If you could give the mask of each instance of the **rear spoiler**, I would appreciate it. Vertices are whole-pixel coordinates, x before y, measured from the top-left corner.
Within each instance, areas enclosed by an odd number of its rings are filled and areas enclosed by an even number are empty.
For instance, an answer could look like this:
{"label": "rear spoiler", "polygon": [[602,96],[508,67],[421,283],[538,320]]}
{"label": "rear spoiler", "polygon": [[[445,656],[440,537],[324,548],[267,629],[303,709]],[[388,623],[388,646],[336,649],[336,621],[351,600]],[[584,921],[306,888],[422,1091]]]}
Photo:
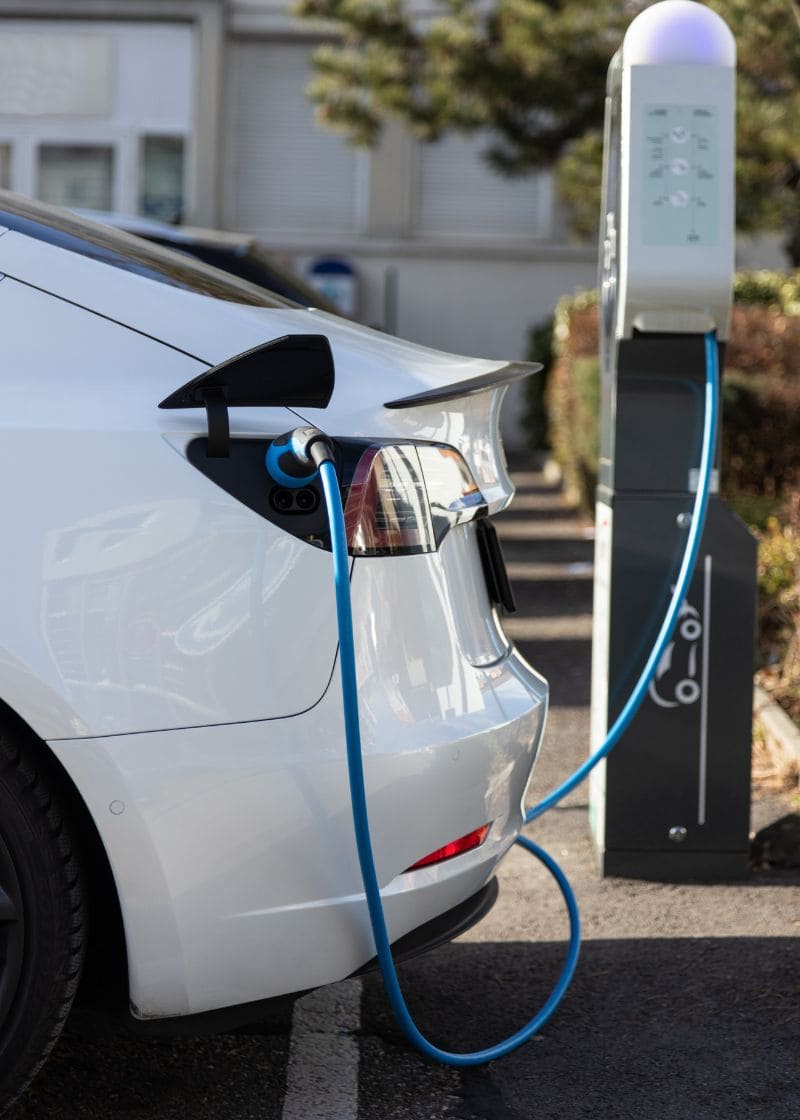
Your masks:
{"label": "rear spoiler", "polygon": [[500,367],[496,370],[480,376],[418,393],[384,403],[386,409],[402,409],[424,404],[439,403],[474,395],[518,381],[542,370],[543,366],[539,363],[513,362]]}

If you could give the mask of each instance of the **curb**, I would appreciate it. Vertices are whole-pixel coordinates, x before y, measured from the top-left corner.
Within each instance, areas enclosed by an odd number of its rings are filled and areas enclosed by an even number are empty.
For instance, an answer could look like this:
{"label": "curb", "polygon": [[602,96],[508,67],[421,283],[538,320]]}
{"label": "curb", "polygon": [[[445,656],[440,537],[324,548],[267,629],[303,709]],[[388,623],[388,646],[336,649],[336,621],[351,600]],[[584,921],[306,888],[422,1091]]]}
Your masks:
{"label": "curb", "polygon": [[754,686],[754,717],[760,725],[766,738],[798,771],[798,786],[800,786],[800,731],[779,704],[770,698],[769,694],[758,685]]}

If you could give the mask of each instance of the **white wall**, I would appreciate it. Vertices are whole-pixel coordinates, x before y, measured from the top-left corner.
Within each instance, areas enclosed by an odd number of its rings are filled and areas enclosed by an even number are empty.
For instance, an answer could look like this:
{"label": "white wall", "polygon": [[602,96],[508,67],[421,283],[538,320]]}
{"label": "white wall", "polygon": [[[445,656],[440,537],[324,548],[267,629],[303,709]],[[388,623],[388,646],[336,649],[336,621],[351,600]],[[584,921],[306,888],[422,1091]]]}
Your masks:
{"label": "white wall", "polygon": [[791,269],[789,259],[782,246],[787,237],[787,233],[766,233],[758,236],[738,238],[736,245],[736,268],[740,270],[761,269],[767,269],[781,271],[787,271]]}
{"label": "white wall", "polygon": [[125,22],[3,19],[0,27],[6,49],[14,52],[15,66],[5,66],[0,106],[0,143],[11,148],[9,180],[10,189],[36,196],[39,184],[39,150],[42,145],[110,147],[114,155],[110,208],[135,214],[138,205],[140,143],[143,135],[182,136],[190,144],[193,131],[194,59],[192,29],[182,24]]}
{"label": "white wall", "polygon": [[[510,361],[526,357],[528,329],[551,313],[561,295],[596,284],[595,246],[568,246],[549,173],[509,181],[491,172],[481,157],[486,138],[449,136],[433,147],[414,141],[399,123],[387,128],[377,150],[357,153],[316,123],[304,89],[310,78],[313,40],[288,36],[273,22],[280,4],[237,0],[233,13],[249,19],[229,41],[227,52],[227,124],[223,214],[227,227],[255,234],[301,272],[318,256],[340,257],[357,270],[360,293],[357,315],[365,322],[437,349]],[[509,440],[520,440],[511,405],[505,427]]]}
{"label": "white wall", "polygon": [[[314,122],[314,109],[304,95],[315,38],[312,28],[291,18],[286,0],[31,0],[31,19],[20,18],[17,0],[0,0],[3,33],[21,57],[28,50],[30,74],[44,65],[47,76],[59,71],[68,85],[58,106],[38,87],[30,97],[0,99],[0,156],[11,145],[11,187],[36,195],[40,144],[112,146],[114,169],[111,208],[134,213],[138,207],[140,147],[143,134],[185,136],[188,220],[259,234],[270,248],[303,269],[314,256],[337,255],[352,263],[360,277],[360,318],[413,340],[445,350],[509,360],[525,357],[528,328],[551,312],[560,295],[595,283],[594,247],[565,246],[563,226],[548,174],[510,182],[490,174],[480,157],[481,138],[449,137],[435,149],[419,145],[399,124],[389,128],[375,153],[357,153]],[[437,6],[430,0],[419,0],[413,10],[423,16]],[[59,164],[49,172],[55,183],[71,169]],[[102,159],[85,174],[103,175]]]}

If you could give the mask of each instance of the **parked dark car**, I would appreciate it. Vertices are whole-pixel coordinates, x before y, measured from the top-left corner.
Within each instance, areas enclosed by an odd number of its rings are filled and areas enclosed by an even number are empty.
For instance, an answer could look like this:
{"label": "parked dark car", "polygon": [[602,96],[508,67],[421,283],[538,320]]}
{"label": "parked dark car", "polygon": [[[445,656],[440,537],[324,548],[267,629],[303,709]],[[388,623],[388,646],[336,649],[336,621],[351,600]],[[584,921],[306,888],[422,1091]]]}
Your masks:
{"label": "parked dark car", "polygon": [[273,254],[253,235],[188,226],[174,226],[152,219],[106,212],[80,211],[83,216],[135,235],[166,248],[185,253],[206,263],[280,295],[302,306],[313,307],[335,314],[342,314],[334,303],[292,270],[279,263]]}

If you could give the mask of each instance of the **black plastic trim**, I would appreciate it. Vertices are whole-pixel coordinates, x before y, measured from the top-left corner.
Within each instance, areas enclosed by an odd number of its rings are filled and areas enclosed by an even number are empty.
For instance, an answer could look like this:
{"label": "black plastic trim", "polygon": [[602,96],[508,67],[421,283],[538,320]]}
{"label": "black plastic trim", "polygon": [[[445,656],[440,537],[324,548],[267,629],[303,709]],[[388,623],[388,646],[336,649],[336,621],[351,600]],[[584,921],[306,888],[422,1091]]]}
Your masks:
{"label": "black plastic trim", "polygon": [[268,406],[326,408],[333,393],[335,378],[333,357],[328,339],[324,335],[306,334],[293,334],[280,337],[241,353],[215,366],[189,381],[159,403],[159,409],[203,408],[208,389],[222,390],[227,406]]}
{"label": "black plastic trim", "polygon": [[[392,944],[392,955],[396,964],[406,961],[447,943],[466,932],[486,916],[494,906],[499,893],[498,880],[494,877],[475,894],[457,906],[405,935]],[[350,976],[355,977],[378,970],[379,966],[377,957],[373,957]]]}
{"label": "black plastic trim", "polygon": [[544,369],[541,363],[513,362],[505,365],[487,374],[409,396],[385,402],[384,407],[388,409],[403,409],[422,404],[438,403],[478,394],[525,378]]}
{"label": "black plastic trim", "polygon": [[207,453],[209,457],[218,458],[227,457],[229,453],[230,435],[229,419],[224,390],[220,388],[209,387],[203,391],[203,402],[206,408],[208,428]]}
{"label": "black plastic trim", "polygon": [[[285,492],[285,488],[271,481],[265,467],[265,458],[273,438],[231,437],[224,455],[215,454],[212,440],[198,436],[188,442],[185,454],[188,462],[238,501],[283,530],[311,545],[331,551],[330,530],[319,476],[308,481],[303,490],[314,494],[316,500],[302,509],[296,501],[283,507],[279,497],[275,502],[276,493]],[[335,439],[336,466],[344,503],[357,465],[367,447],[394,446],[398,442],[386,438],[366,440],[347,437]],[[405,555],[419,555],[432,550],[426,545],[405,547]],[[436,548],[440,546],[448,527],[436,531]],[[390,551],[376,549],[363,558],[390,555]],[[418,441],[402,440],[401,444],[415,446]],[[323,446],[321,439],[312,443],[312,449]]]}
{"label": "black plastic trim", "polygon": [[501,546],[495,527],[487,518],[477,522],[478,547],[489,597],[494,604],[501,605],[508,614],[516,614],[517,607],[512,587],[509,579]]}

